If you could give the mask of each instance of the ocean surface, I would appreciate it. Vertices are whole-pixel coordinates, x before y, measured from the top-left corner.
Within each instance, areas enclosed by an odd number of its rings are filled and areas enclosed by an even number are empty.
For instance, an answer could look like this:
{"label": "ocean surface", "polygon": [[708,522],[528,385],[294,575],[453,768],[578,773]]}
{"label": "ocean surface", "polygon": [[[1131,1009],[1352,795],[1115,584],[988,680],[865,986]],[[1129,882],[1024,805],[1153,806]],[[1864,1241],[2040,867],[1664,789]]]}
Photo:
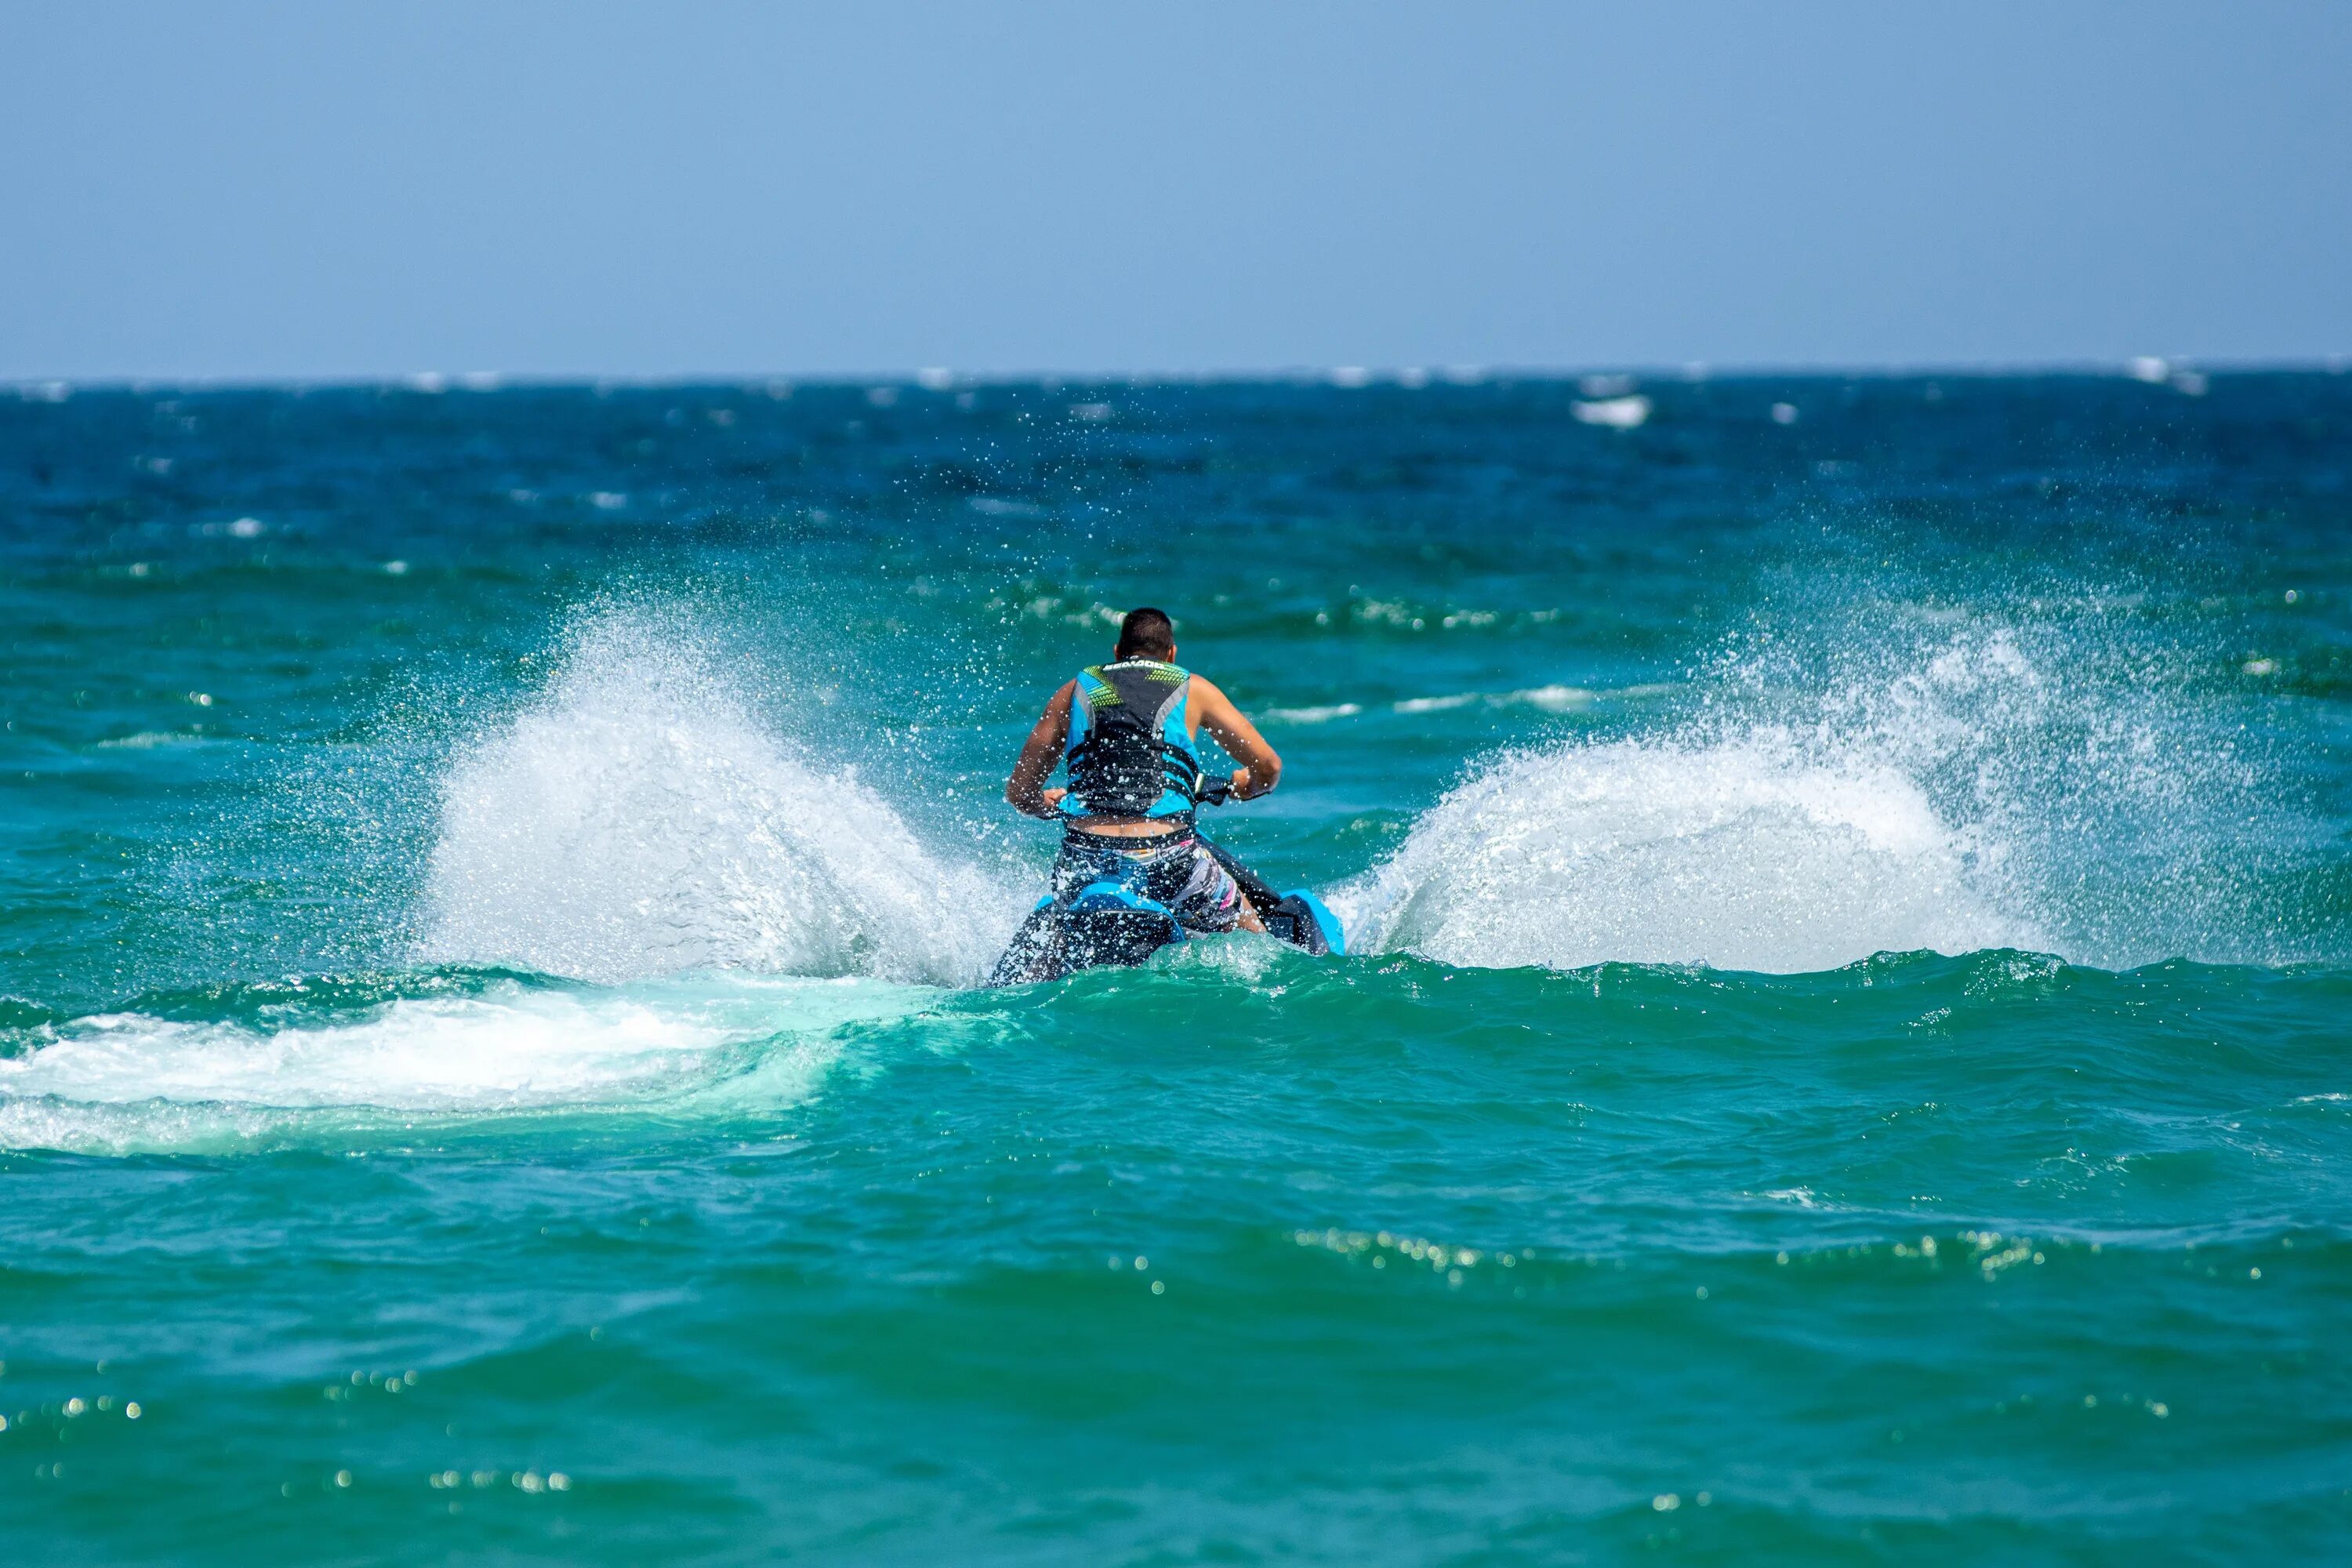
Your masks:
{"label": "ocean surface", "polygon": [[[2352,375],[2168,372],[2143,375],[1098,383],[5,389],[0,440],[0,1558],[11,1563],[2255,1563],[2352,1558]],[[1002,806],[1002,778],[1042,702],[1143,602],[1177,616],[1181,656],[1254,714],[1288,764],[1281,790],[1207,823],[1278,885],[1315,887],[1348,919],[1352,952],[1326,961],[1240,936],[1037,988],[976,986],[1044,879],[1054,832]]]}

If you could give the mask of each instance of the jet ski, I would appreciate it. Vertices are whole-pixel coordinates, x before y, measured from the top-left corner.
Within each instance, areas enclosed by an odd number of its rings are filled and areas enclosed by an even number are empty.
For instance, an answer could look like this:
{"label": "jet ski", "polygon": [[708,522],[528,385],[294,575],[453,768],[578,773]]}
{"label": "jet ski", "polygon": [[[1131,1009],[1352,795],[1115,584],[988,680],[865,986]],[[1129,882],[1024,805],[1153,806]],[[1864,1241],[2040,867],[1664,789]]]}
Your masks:
{"label": "jet ski", "polygon": [[[1083,886],[1066,900],[1043,899],[1018,931],[988,981],[997,986],[1049,981],[1093,967],[1139,965],[1161,948],[1190,940],[1202,933],[1188,931],[1167,907],[1112,880],[1100,879]],[[1308,889],[1280,892],[1195,829],[1201,843],[1234,879],[1271,935],[1313,954],[1345,953],[1344,931],[1339,919]],[[1207,780],[1198,791],[1199,805],[1222,805],[1231,799],[1230,785],[1222,780]]]}

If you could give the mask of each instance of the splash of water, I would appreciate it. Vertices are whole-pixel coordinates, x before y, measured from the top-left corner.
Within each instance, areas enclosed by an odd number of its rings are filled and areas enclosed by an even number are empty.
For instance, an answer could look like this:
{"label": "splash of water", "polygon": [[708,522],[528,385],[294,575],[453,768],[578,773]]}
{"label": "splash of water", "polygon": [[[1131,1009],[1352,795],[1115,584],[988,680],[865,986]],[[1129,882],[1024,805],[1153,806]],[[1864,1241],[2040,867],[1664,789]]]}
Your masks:
{"label": "splash of water", "polygon": [[633,622],[604,620],[576,636],[562,671],[535,704],[459,754],[443,784],[439,835],[429,861],[424,958],[502,964],[600,981],[708,968],[948,983],[969,980],[992,958],[1017,917],[1017,901],[981,868],[935,857],[853,767],[827,765],[762,727],[705,658]]}
{"label": "splash of water", "polygon": [[2147,649],[2084,630],[2084,615],[2016,625],[1995,615],[1918,612],[1904,621],[1879,605],[1870,635],[1833,631],[1783,645],[1735,647],[1706,672],[1711,698],[1702,712],[1659,739],[1554,745],[1496,758],[1428,811],[1392,858],[1333,897],[1367,942],[1466,964],[1569,967],[1604,961],[1692,963],[1779,973],[1826,969],[1886,950],[2034,947],[2113,968],[2169,957],[2272,958],[2241,890],[2259,879],[2261,857],[2290,829],[2254,767],[2173,679],[2152,679]]}
{"label": "splash of water", "polygon": [[1369,879],[1339,894],[1341,917],[1373,947],[1402,948],[1464,965],[1570,967],[1605,961],[1705,963],[1722,968],[1791,972],[1831,968],[1879,950],[1929,948],[1949,952],[2036,942],[2035,932],[1986,901],[1969,883],[1967,851],[1912,781],[1889,767],[1818,765],[1782,736],[1710,745],[1676,742],[1570,745],[1507,755],[1455,790],[1423,817],[1398,853]]}

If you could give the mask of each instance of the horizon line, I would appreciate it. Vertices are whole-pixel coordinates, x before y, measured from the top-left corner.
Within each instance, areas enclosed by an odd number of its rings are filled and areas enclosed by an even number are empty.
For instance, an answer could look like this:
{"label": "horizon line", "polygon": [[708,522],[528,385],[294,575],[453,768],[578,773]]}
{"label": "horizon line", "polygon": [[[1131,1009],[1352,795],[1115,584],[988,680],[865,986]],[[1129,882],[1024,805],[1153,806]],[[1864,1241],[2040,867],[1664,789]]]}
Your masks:
{"label": "horizon line", "polygon": [[1680,363],[1599,362],[1578,365],[1452,363],[1444,365],[1294,364],[1255,368],[1089,370],[1047,369],[1001,370],[904,366],[862,370],[691,372],[670,374],[411,370],[405,372],[306,374],[23,374],[0,376],[0,385],[26,401],[56,401],[76,393],[166,390],[397,390],[426,395],[521,389],[642,389],[726,386],[747,390],[896,387],[939,393],[991,386],[1320,385],[1339,390],[1474,385],[1498,383],[1616,381],[1693,384],[1752,380],[2077,377],[2163,383],[2179,374],[2344,374],[2352,370],[2352,354],[2330,353],[2309,356],[2240,358],[2169,355],[1968,361]]}

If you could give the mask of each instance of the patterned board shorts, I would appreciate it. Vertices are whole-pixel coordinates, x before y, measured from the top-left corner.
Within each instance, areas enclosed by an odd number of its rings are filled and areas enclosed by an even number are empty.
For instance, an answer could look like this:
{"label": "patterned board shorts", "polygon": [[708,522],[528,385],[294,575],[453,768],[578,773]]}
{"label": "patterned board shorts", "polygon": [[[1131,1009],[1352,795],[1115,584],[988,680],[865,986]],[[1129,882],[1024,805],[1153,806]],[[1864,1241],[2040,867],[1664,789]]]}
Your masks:
{"label": "patterned board shorts", "polygon": [[1139,839],[1089,834],[1074,828],[1066,833],[1054,870],[1053,895],[1057,903],[1070,900],[1089,883],[1108,880],[1167,907],[1186,929],[1216,933],[1235,930],[1243,907],[1243,892],[1231,876],[1190,831]]}

